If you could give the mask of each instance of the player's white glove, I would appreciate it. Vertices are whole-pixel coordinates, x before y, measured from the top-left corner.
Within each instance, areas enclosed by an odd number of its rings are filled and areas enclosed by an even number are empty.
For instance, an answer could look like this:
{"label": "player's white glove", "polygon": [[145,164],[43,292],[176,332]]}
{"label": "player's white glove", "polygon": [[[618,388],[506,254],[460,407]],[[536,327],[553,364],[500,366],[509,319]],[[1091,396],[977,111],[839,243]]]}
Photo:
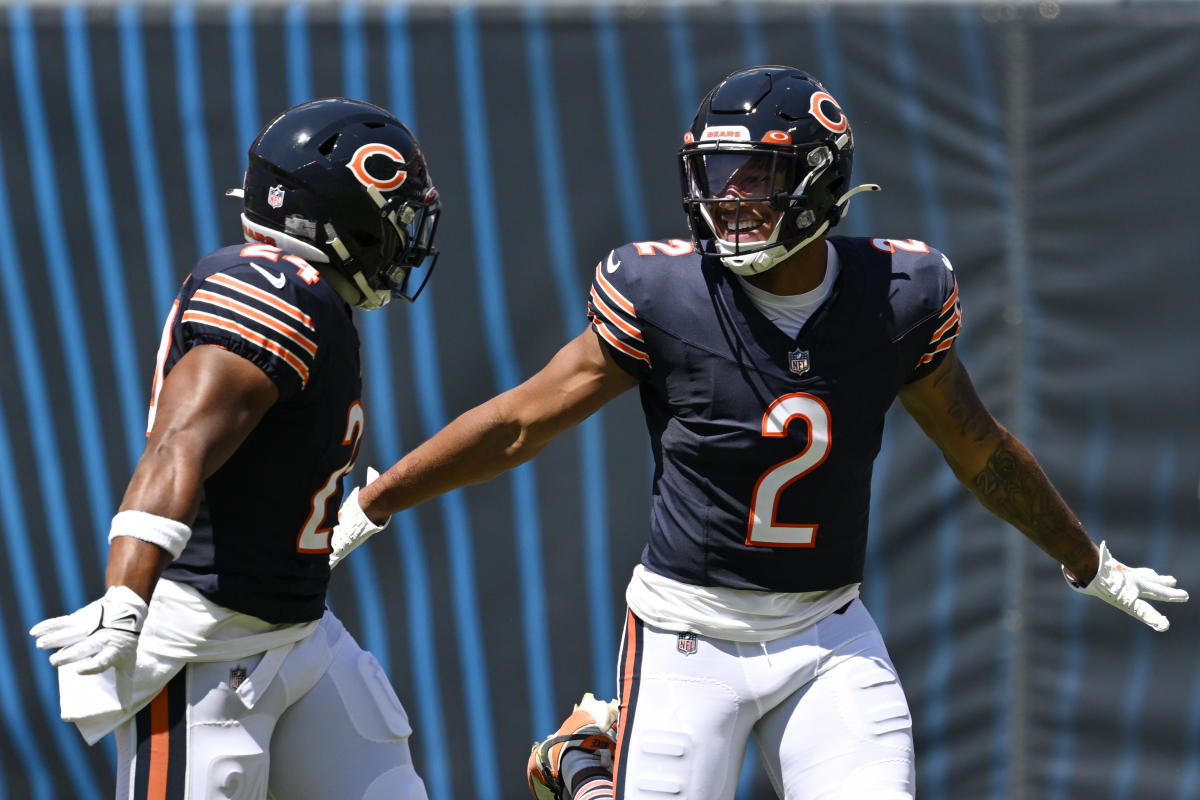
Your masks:
{"label": "player's white glove", "polygon": [[36,624],[29,633],[36,638],[36,646],[40,649],[60,649],[49,657],[50,664],[55,667],[76,663],[79,674],[96,674],[114,666],[125,666],[134,660],[140,632],[148,611],[147,603],[133,590],[125,586],[109,587],[104,596],[71,614],[47,619]]}
{"label": "player's white glove", "polygon": [[1116,560],[1108,550],[1105,542],[1101,542],[1099,549],[1099,571],[1087,586],[1079,586],[1074,582],[1064,566],[1063,573],[1068,582],[1076,591],[1099,598],[1138,619],[1160,633],[1169,629],[1169,620],[1146,601],[1185,602],[1190,598],[1185,590],[1175,588],[1177,580],[1172,576],[1159,574],[1151,568],[1131,568]]}
{"label": "player's white glove", "polygon": [[[355,487],[346,498],[338,512],[338,522],[332,531],[329,564],[331,569],[368,538],[386,527],[387,521],[382,525],[377,525],[370,520],[362,510],[358,501],[359,487]],[[368,466],[366,476],[366,485],[378,478],[380,473]]]}

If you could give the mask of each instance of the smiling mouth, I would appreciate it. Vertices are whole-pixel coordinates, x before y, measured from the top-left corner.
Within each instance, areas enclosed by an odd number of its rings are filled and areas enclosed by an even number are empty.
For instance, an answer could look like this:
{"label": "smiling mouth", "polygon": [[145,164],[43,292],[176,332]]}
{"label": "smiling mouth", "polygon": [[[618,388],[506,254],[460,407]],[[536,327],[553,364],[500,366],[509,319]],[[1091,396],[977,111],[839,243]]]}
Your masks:
{"label": "smiling mouth", "polygon": [[760,239],[766,234],[766,220],[754,214],[743,214],[739,217],[735,215],[722,215],[721,224],[729,238],[738,239]]}

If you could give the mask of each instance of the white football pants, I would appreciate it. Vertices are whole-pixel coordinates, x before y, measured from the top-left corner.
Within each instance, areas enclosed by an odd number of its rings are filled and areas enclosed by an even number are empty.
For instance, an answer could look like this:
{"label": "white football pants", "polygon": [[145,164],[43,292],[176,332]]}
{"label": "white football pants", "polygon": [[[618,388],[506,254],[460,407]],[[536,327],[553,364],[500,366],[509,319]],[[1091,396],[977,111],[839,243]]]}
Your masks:
{"label": "white football pants", "polygon": [[[118,745],[117,800],[206,800],[210,798],[302,800],[428,800],[424,787],[413,766],[408,741],[411,729],[405,712],[377,660],[360,646],[328,611],[312,634],[289,648],[287,655],[264,658],[274,651],[233,662],[188,664],[148,706],[114,732]],[[243,681],[270,681],[253,699],[252,708],[234,688]]]}
{"label": "white football pants", "polygon": [[841,613],[834,613],[802,632],[764,643],[742,643],[680,634],[651,627],[628,612],[620,662],[620,717],[614,777],[617,799],[638,800],[733,800],[750,734],[754,734],[766,771],[779,797],[791,800],[913,800],[915,781],[911,720],[903,690],[876,626],[862,602],[856,599]]}

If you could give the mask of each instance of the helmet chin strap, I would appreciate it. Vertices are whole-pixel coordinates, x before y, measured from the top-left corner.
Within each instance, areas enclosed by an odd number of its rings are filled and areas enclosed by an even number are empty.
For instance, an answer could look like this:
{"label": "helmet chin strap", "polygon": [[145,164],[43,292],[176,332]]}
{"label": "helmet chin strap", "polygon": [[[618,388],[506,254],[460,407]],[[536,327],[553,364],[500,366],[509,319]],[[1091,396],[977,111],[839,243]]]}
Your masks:
{"label": "helmet chin strap", "polygon": [[[355,271],[348,281],[341,273],[330,282],[346,302],[366,310],[374,310],[387,305],[391,298],[391,289],[375,289],[370,286],[361,271]],[[326,224],[326,235],[334,235],[326,242],[337,254],[344,264],[354,263],[348,250],[331,225]]]}
{"label": "helmet chin strap", "polygon": [[[355,273],[352,278],[347,278],[336,269],[318,269],[321,275],[347,304],[370,310],[381,308],[391,300],[391,291],[373,289],[367,283],[361,271]],[[329,264],[329,257],[316,246],[278,230],[261,225],[251,220],[243,213],[241,217],[245,239],[249,242],[271,244],[315,264]],[[340,239],[335,237],[328,243],[345,263],[350,261],[350,254]]]}
{"label": "helmet chin strap", "polygon": [[[717,249],[724,253],[720,258],[724,266],[736,274],[745,277],[765,272],[788,258],[823,234],[831,225],[826,219],[815,232],[791,246],[780,244],[749,253],[737,255],[731,254],[738,246],[718,237],[715,242]],[[834,205],[842,208],[854,195],[867,191],[879,191],[881,187],[875,184],[863,184],[842,195]],[[777,224],[770,241],[774,241],[781,227]]]}

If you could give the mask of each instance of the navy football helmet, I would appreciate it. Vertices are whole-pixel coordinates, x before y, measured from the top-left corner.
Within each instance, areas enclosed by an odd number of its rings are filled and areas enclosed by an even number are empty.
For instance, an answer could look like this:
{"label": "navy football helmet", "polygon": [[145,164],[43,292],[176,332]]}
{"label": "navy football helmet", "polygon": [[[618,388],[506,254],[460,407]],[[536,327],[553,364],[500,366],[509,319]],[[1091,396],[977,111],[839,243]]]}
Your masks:
{"label": "navy football helmet", "polygon": [[[381,308],[395,294],[413,301],[431,275],[438,253],[433,243],[441,206],[420,147],[412,132],[390,112],[369,103],[343,98],[327,98],[304,103],[283,111],[264,127],[249,149],[249,162],[241,192],[243,199],[242,223],[246,240],[276,245],[312,263],[347,302],[366,309]],[[422,267],[418,282],[411,273]]]}
{"label": "navy football helmet", "polygon": [[683,204],[694,239],[701,251],[720,256],[724,265],[742,276],[766,271],[818,237],[842,218],[851,195],[880,188],[872,184],[851,188],[853,137],[850,124],[837,102],[814,76],[800,70],[784,66],[759,66],[733,72],[709,91],[702,101],[679,154]]}

